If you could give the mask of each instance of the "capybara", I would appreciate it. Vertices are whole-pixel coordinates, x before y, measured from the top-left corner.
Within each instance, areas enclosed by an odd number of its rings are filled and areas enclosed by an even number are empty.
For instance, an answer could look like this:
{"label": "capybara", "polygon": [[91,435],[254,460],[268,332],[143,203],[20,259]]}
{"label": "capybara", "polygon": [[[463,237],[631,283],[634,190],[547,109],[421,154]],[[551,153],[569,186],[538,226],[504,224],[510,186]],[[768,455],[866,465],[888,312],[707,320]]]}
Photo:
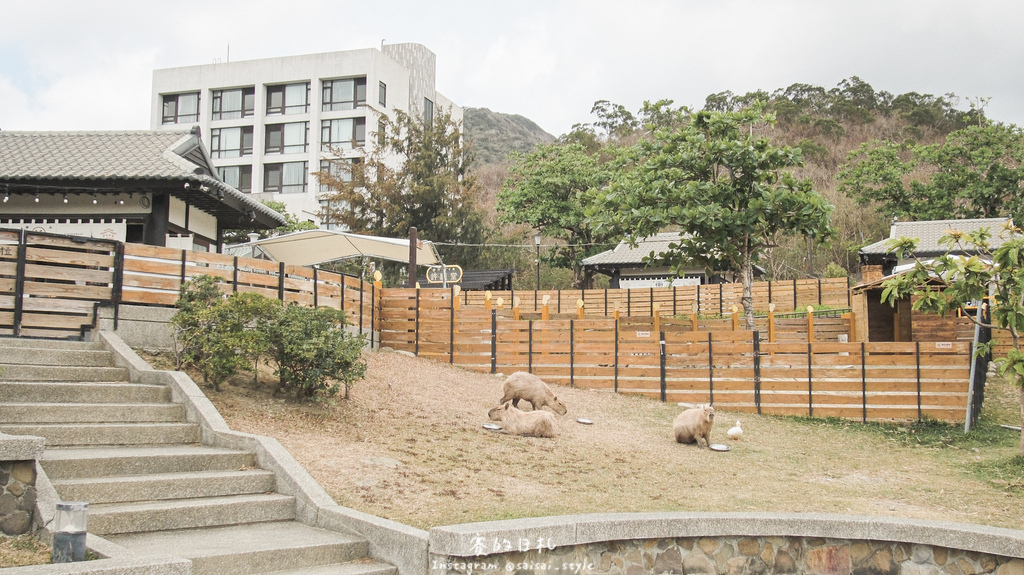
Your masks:
{"label": "capybara", "polygon": [[714,408],[710,405],[691,408],[683,411],[675,418],[673,426],[675,436],[677,443],[695,443],[701,448],[700,439],[704,440],[705,446],[710,446],[710,435],[714,420]]}
{"label": "capybara", "polygon": [[545,406],[560,415],[564,415],[568,412],[565,404],[557,398],[546,383],[538,377],[528,372],[515,372],[508,377],[503,385],[503,396],[499,403],[512,402],[513,407],[518,407],[520,399],[530,402],[533,410],[538,410]]}
{"label": "capybara", "polygon": [[548,411],[535,411],[525,412],[516,408],[509,402],[505,402],[500,406],[490,409],[487,416],[492,420],[500,421],[504,430],[511,434],[553,438],[557,435],[555,417]]}

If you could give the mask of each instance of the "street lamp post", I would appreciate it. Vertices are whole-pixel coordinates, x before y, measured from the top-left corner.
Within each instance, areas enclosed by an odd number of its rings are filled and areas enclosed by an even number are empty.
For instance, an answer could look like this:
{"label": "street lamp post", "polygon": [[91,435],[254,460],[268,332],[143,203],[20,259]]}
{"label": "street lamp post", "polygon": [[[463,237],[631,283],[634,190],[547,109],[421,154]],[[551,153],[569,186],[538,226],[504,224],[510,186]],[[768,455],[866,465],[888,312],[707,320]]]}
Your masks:
{"label": "street lamp post", "polygon": [[536,252],[536,291],[539,291],[540,287],[540,259],[539,259],[541,239],[541,234],[537,233],[534,237]]}

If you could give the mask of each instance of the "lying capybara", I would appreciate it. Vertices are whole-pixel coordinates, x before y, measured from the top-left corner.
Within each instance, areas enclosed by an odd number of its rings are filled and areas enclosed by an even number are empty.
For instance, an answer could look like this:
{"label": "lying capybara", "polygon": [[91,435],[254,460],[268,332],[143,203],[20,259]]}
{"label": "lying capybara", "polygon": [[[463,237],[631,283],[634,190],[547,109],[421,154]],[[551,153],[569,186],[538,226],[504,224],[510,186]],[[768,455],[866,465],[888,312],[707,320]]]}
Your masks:
{"label": "lying capybara", "polygon": [[714,421],[714,408],[710,405],[691,408],[683,411],[675,418],[673,426],[675,436],[677,443],[695,443],[701,448],[700,439],[704,440],[705,446],[710,446],[710,434]]}
{"label": "lying capybara", "polygon": [[535,411],[525,412],[516,408],[508,401],[499,406],[491,409],[488,413],[489,420],[500,421],[504,430],[511,434],[553,438],[557,435],[555,417],[548,411]]}
{"label": "lying capybara", "polygon": [[560,415],[564,415],[568,412],[565,404],[557,398],[546,383],[537,376],[527,372],[515,372],[508,377],[503,385],[503,396],[499,403],[503,404],[511,400],[513,406],[518,408],[520,399],[530,402],[533,410],[538,410],[545,406]]}

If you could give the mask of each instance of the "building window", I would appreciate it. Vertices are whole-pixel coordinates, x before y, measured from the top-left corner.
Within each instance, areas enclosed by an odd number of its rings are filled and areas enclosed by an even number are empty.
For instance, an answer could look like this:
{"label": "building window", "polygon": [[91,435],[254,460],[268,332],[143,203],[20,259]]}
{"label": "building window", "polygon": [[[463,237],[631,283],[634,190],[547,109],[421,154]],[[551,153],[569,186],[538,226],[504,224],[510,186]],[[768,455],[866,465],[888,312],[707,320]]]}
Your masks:
{"label": "building window", "polygon": [[284,154],[303,153],[308,151],[308,122],[299,122],[295,123],[266,125],[266,141],[265,154]]}
{"label": "building window", "polygon": [[424,126],[428,128],[432,127],[432,123],[434,118],[434,103],[430,99],[424,98],[424,111],[423,120]]}
{"label": "building window", "polygon": [[224,90],[215,90],[212,94],[212,104],[213,108],[212,115],[212,120],[235,119],[254,116],[255,102],[255,87]]}
{"label": "building window", "polygon": [[323,81],[322,111],[332,111],[351,110],[366,104],[366,77]]}
{"label": "building window", "polygon": [[387,137],[387,121],[382,117],[378,118],[377,131],[377,145],[381,147],[385,146]]}
{"label": "building window", "polygon": [[359,118],[347,118],[322,121],[321,150],[339,149],[348,150],[365,145],[365,135],[366,121],[364,116]]}
{"label": "building window", "polygon": [[217,168],[220,179],[227,184],[245,193],[252,193],[252,166],[248,165],[242,166],[223,166]]}
{"label": "building window", "polygon": [[308,175],[307,162],[289,162],[291,163],[266,164],[264,176],[264,192],[280,193],[284,194],[305,193],[307,189]]}
{"label": "building window", "polygon": [[[335,179],[345,183],[352,182],[355,178],[354,170],[356,165],[360,164],[362,158],[343,158],[334,160],[320,159],[320,172],[328,174]],[[336,191],[326,184],[320,183],[320,192],[329,192]]]}
{"label": "building window", "polygon": [[187,93],[167,95],[163,95],[163,104],[162,123],[167,124],[190,123],[198,121],[199,115],[199,92]]}
{"label": "building window", "polygon": [[253,151],[253,127],[238,127],[234,128],[211,129],[211,143],[210,150],[212,158],[232,158],[251,155]]}
{"label": "building window", "polygon": [[379,104],[384,107],[386,107],[387,93],[386,85],[382,80],[379,84]]}
{"label": "building window", "polygon": [[309,83],[297,83],[293,84],[271,86],[267,86],[267,115],[280,115],[299,114],[308,112],[309,92]]}

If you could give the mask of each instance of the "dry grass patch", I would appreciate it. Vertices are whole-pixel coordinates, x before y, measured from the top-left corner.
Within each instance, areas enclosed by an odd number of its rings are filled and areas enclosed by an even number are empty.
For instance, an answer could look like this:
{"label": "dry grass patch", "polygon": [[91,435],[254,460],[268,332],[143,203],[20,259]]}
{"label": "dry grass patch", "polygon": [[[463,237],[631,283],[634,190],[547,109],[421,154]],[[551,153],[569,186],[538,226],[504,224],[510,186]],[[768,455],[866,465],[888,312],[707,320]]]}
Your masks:
{"label": "dry grass patch", "polygon": [[[560,435],[554,439],[511,436],[482,429],[488,409],[499,401],[503,379],[397,353],[367,352],[368,376],[353,387],[351,399],[331,406],[304,405],[269,396],[270,382],[255,388],[243,380],[209,396],[233,429],[276,437],[340,504],[422,528],[474,521],[574,513],[660,511],[740,511],[813,512],[895,516],[1021,528],[1022,492],[978,476],[971,467],[991,460],[1010,461],[1016,452],[1015,432],[1005,429],[1006,441],[974,450],[917,445],[857,424],[717,412],[711,442],[731,444],[732,451],[721,453],[675,443],[670,426],[680,407],[650,399],[559,387],[555,392],[569,407],[569,415],[557,417]],[[725,433],[738,419],[743,421],[744,439],[732,442]],[[986,399],[989,405],[1000,395],[993,390]],[[580,425],[575,418],[591,419],[594,425]]]}
{"label": "dry grass patch", "polygon": [[10,537],[0,535],[0,568],[35,565],[50,564],[53,552],[49,546],[30,535],[25,535]]}

